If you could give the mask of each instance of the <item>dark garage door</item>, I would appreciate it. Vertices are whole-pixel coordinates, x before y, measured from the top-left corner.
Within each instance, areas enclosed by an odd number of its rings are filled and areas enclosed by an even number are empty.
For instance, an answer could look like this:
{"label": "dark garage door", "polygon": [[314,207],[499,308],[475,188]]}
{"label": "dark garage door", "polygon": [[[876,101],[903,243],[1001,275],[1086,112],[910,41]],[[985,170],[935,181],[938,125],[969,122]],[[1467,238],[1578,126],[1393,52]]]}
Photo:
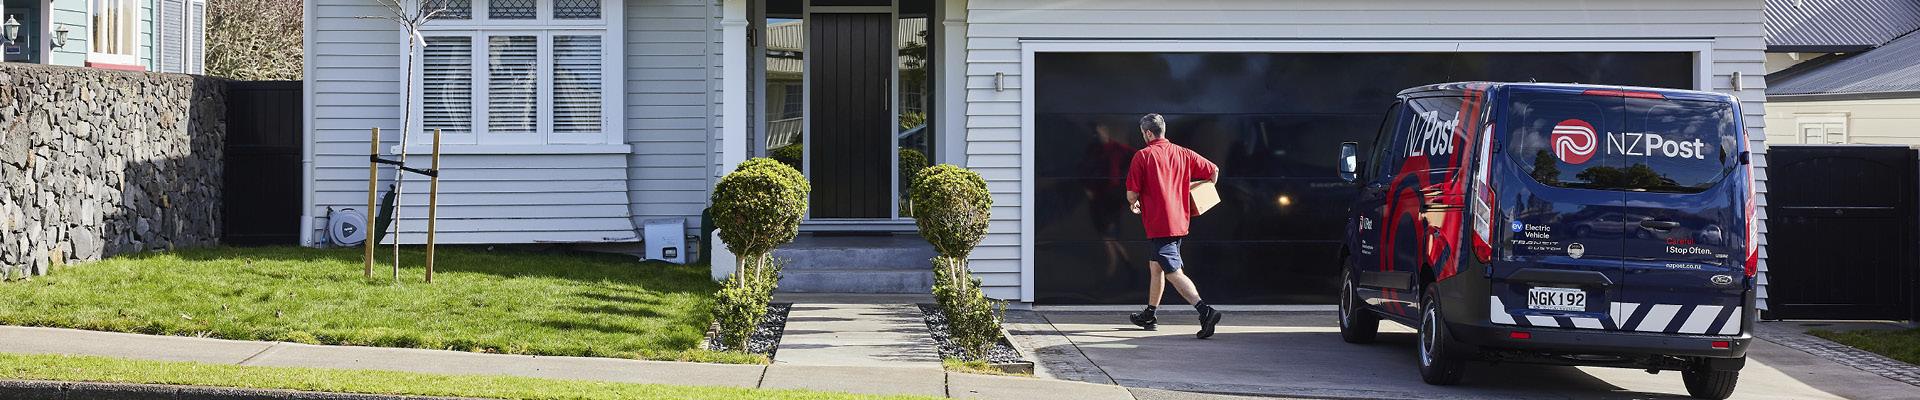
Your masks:
{"label": "dark garage door", "polygon": [[1468,80],[1571,82],[1693,88],[1693,56],[1689,53],[1385,53],[1356,54],[1178,53],[1042,53],[1035,56],[1036,190],[1036,302],[1047,304],[1139,304],[1145,296],[1146,245],[1138,217],[1125,210],[1123,179],[1132,152],[1143,145],[1137,131],[1137,116],[1150,112],[1167,114],[1171,139],[1215,161],[1223,171],[1220,207],[1195,220],[1184,249],[1189,270],[1208,302],[1248,304],[1333,303],[1337,285],[1336,262],[1342,216],[1355,188],[1333,176],[1338,143],[1352,140],[1369,146],[1383,112],[1399,90],[1424,84]]}

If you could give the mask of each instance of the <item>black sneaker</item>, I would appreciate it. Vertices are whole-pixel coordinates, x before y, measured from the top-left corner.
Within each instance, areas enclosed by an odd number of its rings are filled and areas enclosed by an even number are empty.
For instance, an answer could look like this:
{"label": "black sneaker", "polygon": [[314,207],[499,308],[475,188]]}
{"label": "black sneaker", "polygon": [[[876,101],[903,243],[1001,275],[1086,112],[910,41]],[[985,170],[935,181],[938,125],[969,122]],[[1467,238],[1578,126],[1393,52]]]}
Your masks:
{"label": "black sneaker", "polygon": [[1209,308],[1199,316],[1201,327],[1200,331],[1196,334],[1197,338],[1202,339],[1210,338],[1214,333],[1216,325],[1222,320],[1222,312]]}
{"label": "black sneaker", "polygon": [[1154,315],[1143,312],[1137,312],[1129,315],[1129,320],[1134,324],[1146,330],[1157,330],[1157,319]]}

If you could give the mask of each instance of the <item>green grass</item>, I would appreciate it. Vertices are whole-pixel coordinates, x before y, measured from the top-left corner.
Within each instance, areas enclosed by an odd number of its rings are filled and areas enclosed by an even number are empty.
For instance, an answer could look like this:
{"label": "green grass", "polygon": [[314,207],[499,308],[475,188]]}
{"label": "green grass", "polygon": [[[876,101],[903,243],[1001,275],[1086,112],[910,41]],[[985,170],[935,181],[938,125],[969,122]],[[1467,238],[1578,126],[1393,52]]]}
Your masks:
{"label": "green grass", "polygon": [[1027,373],[1011,373],[994,367],[985,360],[964,360],[956,358],[948,357],[943,359],[942,365],[946,371],[976,374],[1006,376],[1022,376],[1029,377],[1033,375]]}
{"label": "green grass", "polygon": [[433,284],[423,282],[424,252],[406,250],[399,283],[393,281],[391,264],[375,266],[374,278],[363,278],[362,249],[269,248],[210,248],[132,255],[61,268],[50,276],[0,284],[0,324],[56,327],[151,334],[328,344],[444,349],[495,353],[607,357],[738,363],[766,362],[763,356],[698,350],[710,321],[711,294],[718,288],[704,267],[637,262],[629,256],[581,253],[496,251],[442,247]]}
{"label": "green grass", "polygon": [[0,354],[0,379],[162,384],[376,394],[494,398],[591,400],[609,399],[907,399],[911,397],[886,397],[792,390],[771,390],[622,383],[499,376],[425,374],[400,372],[279,367],[259,367],[119,359],[85,356]]}
{"label": "green grass", "polygon": [[1912,364],[1920,365],[1920,329],[1889,330],[1877,329],[1863,329],[1846,331],[1810,330],[1809,334]]}

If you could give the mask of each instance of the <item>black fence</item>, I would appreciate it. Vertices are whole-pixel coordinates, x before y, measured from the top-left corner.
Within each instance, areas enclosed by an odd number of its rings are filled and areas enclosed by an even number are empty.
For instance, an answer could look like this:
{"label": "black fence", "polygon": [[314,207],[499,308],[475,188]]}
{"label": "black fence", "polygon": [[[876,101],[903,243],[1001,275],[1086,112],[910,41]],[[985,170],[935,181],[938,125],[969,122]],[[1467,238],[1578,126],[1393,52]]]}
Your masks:
{"label": "black fence", "polygon": [[1767,319],[1912,320],[1920,303],[1916,303],[1915,288],[1920,279],[1920,215],[1916,215],[1916,197],[1920,197],[1916,150],[1897,146],[1838,145],[1834,146],[1775,146],[1768,149],[1768,242],[1769,259]]}
{"label": "black fence", "polygon": [[302,81],[235,81],[230,83],[228,97],[228,137],[226,141],[224,173],[222,242],[231,245],[297,245],[302,185],[300,167],[303,146],[302,129],[303,114]]}

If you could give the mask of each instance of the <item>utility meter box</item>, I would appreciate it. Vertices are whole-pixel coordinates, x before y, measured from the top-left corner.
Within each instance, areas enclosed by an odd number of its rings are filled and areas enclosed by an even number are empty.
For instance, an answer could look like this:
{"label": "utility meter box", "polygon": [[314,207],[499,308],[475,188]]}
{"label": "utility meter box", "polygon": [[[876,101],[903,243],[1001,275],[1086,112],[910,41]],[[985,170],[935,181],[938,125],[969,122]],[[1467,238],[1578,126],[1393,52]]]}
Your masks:
{"label": "utility meter box", "polygon": [[651,219],[643,221],[644,227],[644,245],[646,249],[645,258],[652,260],[659,260],[684,265],[686,256],[685,219]]}

